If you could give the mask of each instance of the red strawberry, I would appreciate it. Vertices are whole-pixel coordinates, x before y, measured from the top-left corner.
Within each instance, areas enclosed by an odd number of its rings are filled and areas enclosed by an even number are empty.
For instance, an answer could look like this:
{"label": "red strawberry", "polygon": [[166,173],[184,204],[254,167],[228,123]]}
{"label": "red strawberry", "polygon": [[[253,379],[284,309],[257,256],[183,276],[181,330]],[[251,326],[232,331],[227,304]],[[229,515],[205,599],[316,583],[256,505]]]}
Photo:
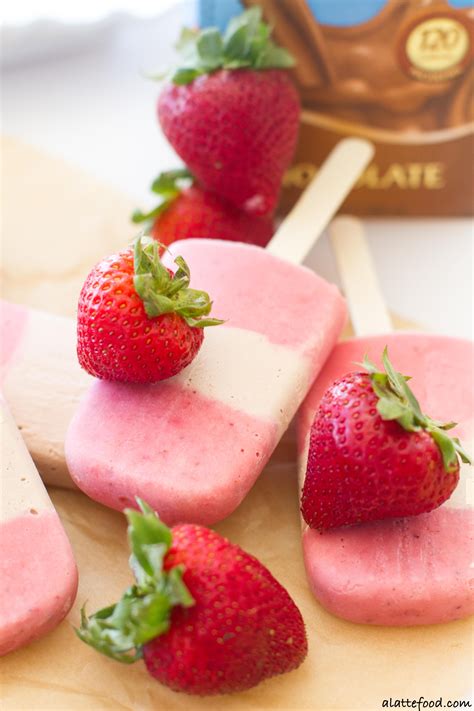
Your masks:
{"label": "red strawberry", "polygon": [[178,373],[191,362],[198,352],[203,340],[203,327],[218,324],[220,320],[204,318],[212,310],[208,293],[188,288],[190,275],[186,262],[179,256],[175,261],[179,268],[174,274],[161,263],[158,253],[158,242],[148,237],[136,239],[135,246],[103,260],[94,267],[87,277],[80,294],[78,307],[77,352],[80,365],[92,375],[108,380],[138,383],[147,383],[166,379]]}
{"label": "red strawberry", "polygon": [[456,423],[442,424],[423,414],[417,400],[407,384],[407,378],[394,370],[385,348],[382,358],[386,372],[382,374],[366,357],[364,364],[368,372],[350,373],[335,382],[323,396],[311,430],[308,462],[302,497],[302,511],[305,521],[312,527],[320,530],[372,520],[421,514],[435,509],[450,497],[459,480],[459,457],[470,464],[470,459],[456,438],[451,439],[446,432]]}
{"label": "red strawberry", "polygon": [[293,66],[294,61],[287,51],[274,45],[270,38],[270,28],[261,21],[261,10],[256,6],[232,20],[223,37],[215,28],[195,33],[189,31],[181,40],[180,48],[184,57],[184,66],[175,73],[171,82],[164,87],[158,100],[158,116],[162,129],[173,147],[202,185],[250,213],[261,215],[273,213],[277,202],[282,178],[292,159],[297,140],[300,110],[298,94],[284,68]]}
{"label": "red strawberry", "polygon": [[249,243],[265,247],[274,233],[273,219],[269,216],[260,217],[247,214],[217,195],[192,183],[192,176],[186,169],[164,172],[154,181],[151,190],[160,197],[159,205],[146,215],[137,210],[131,218],[135,223],[148,222],[151,235],[161,243],[167,245],[180,239],[206,237]]}
{"label": "red strawberry", "polygon": [[126,510],[129,526],[129,538],[133,554],[131,562],[137,583],[127,590],[119,603],[104,609],[88,618],[83,610],[81,627],[77,632],[81,639],[103,653],[121,662],[130,663],[142,657],[150,674],[162,683],[177,691],[199,695],[223,694],[245,690],[272,676],[293,670],[301,664],[307,653],[307,642],[301,614],[287,592],[258,560],[210,529],[195,525],[177,525],[170,531],[144,502],[137,500],[143,513]]}

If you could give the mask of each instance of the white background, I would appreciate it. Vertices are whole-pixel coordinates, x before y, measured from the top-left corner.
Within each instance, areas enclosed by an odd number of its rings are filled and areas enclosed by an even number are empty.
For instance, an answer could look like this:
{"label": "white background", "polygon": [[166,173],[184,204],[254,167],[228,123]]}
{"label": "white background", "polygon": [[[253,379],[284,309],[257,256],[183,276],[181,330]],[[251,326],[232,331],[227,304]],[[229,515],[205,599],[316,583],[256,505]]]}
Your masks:
{"label": "white background", "polygon": [[[75,7],[75,15],[88,19],[89,25],[60,27],[46,23],[22,27],[13,23],[27,20],[29,6],[38,8],[38,3],[19,2],[10,6],[9,27],[4,28],[4,67],[2,79],[2,123],[4,132],[21,138],[79,165],[94,175],[132,195],[143,208],[149,200],[148,185],[153,177],[162,170],[177,165],[177,159],[161,134],[155,116],[155,104],[160,86],[143,75],[165,66],[172,58],[172,46],[181,26],[195,21],[194,4],[189,0],[143,0],[132,5],[137,18],[123,13],[107,17],[108,10],[120,2],[84,2]],[[432,330],[451,335],[472,337],[473,303],[473,223],[466,219],[378,219],[364,220],[386,300],[393,311]],[[326,235],[315,247],[307,263],[325,277],[337,282],[337,275]],[[52,1],[42,6],[50,11],[73,4]],[[26,53],[22,62],[17,61],[22,52]],[[156,15],[142,19],[148,12]],[[106,16],[97,24],[100,14]]]}

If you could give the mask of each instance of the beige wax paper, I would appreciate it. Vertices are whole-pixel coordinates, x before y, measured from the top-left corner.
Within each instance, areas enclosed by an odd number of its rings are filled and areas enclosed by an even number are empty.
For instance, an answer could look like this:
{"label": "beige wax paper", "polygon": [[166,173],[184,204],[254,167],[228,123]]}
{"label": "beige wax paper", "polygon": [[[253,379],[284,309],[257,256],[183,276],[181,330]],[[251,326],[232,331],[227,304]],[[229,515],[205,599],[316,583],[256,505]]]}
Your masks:
{"label": "beige wax paper", "polygon": [[11,137],[2,137],[1,146],[2,172],[1,199],[1,266],[2,296],[8,300],[67,316],[75,315],[78,295],[85,278],[92,267],[99,259],[126,246],[140,230],[130,223],[129,217],[134,206],[133,201],[115,189],[103,184],[80,169]]}
{"label": "beige wax paper", "polygon": [[460,699],[468,692],[472,655],[472,626],[469,620],[434,626],[413,628],[390,628],[363,626],[343,621],[326,612],[315,600],[308,589],[301,554],[295,459],[294,433],[291,429],[280,445],[271,462],[238,510],[215,528],[259,558],[288,590],[302,611],[309,639],[309,655],[297,671],[267,681],[247,692],[225,697],[194,698],[168,690],[149,677],[141,661],[131,668],[105,658],[75,638],[72,626],[78,624],[80,607],[87,599],[90,612],[114,601],[131,581],[127,563],[128,551],[124,517],[89,500],[81,493],[54,489],[51,493],[73,545],[80,574],[79,592],[73,609],[64,622],[47,637],[1,659],[2,711],[50,709],[96,711],[108,710],[147,711],[224,711],[277,710],[382,709],[382,699],[408,697]]}

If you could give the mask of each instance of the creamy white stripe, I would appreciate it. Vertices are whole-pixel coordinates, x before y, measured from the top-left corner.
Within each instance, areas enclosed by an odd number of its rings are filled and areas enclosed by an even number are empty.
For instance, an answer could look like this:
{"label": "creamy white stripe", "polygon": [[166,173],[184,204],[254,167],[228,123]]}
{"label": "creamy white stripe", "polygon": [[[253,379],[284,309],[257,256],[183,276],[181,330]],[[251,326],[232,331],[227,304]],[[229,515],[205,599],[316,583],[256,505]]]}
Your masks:
{"label": "creamy white stripe", "polygon": [[208,330],[202,347],[196,359],[181,373],[169,382],[175,382],[250,415],[275,421],[283,427],[287,426],[306,393],[311,381],[312,370],[310,359],[293,349],[272,343],[264,335],[238,328],[226,327],[221,329],[217,327]]}
{"label": "creamy white stripe", "polygon": [[34,515],[46,509],[54,508],[18,430],[10,414],[0,398],[1,414],[2,468],[2,480],[0,492],[0,519],[2,523],[16,516],[30,512]]}
{"label": "creamy white stripe", "polygon": [[[3,384],[4,393],[16,422],[22,429],[22,435],[46,483],[73,486],[65,464],[63,446],[68,425],[82,396],[93,379],[79,367],[76,355],[76,330],[74,320],[39,312],[33,312],[26,324],[24,336],[7,369]],[[170,381],[242,411],[249,415],[274,421],[281,432],[285,429],[306,393],[311,379],[312,369],[310,359],[296,350],[272,343],[263,335],[242,329],[228,327],[222,328],[216,327],[207,330],[202,348],[191,365]]]}
{"label": "creamy white stripe", "polygon": [[2,387],[14,419],[20,429],[26,444],[45,482],[65,486],[73,486],[64,459],[64,440],[68,425],[82,396],[93,379],[79,367],[76,354],[76,328],[74,320],[41,312],[32,311],[26,323],[23,338],[6,369]]}

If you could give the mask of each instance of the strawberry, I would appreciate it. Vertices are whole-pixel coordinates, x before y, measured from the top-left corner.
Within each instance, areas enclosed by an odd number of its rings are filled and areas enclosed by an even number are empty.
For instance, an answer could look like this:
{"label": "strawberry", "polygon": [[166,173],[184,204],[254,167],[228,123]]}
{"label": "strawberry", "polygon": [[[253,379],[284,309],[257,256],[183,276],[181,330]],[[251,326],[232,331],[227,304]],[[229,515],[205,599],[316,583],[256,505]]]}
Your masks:
{"label": "strawberry", "polygon": [[320,530],[367,521],[421,514],[435,509],[450,497],[459,480],[459,456],[463,462],[472,462],[458,440],[446,434],[456,423],[442,424],[423,414],[419,404],[407,383],[408,378],[395,371],[385,349],[382,359],[386,372],[380,372],[366,357],[363,364],[368,372],[349,373],[334,383],[323,396],[311,430],[307,471],[303,489],[301,508],[304,519],[312,527]]}
{"label": "strawberry", "polygon": [[185,168],[161,173],[151,186],[152,191],[159,196],[158,206],[146,214],[136,210],[132,216],[133,223],[147,223],[150,234],[162,244],[167,246],[180,239],[206,237],[249,243],[265,247],[274,233],[273,219],[269,216],[260,217],[247,214],[217,195],[203,188],[194,182],[190,173]]}
{"label": "strawberry", "polygon": [[287,51],[275,45],[270,38],[270,27],[261,21],[261,8],[255,7],[232,19],[223,37],[215,27],[198,32],[186,31],[180,41],[179,48],[184,58],[183,65],[163,88],[158,101],[157,112],[162,129],[173,147],[202,185],[240,208],[257,215],[271,214],[275,209],[283,175],[291,161],[297,141],[300,110],[298,94],[284,69],[293,66],[294,60]]}
{"label": "strawberry", "polygon": [[207,318],[212,306],[208,293],[189,288],[190,272],[186,262],[179,256],[175,261],[178,267],[174,274],[161,263],[158,253],[159,244],[150,237],[140,237],[135,241],[135,245],[98,263],[88,275],[80,293],[78,308],[77,335],[77,353],[80,365],[92,375],[108,380],[138,383],[147,383],[166,379],[178,373],[191,362],[198,352],[203,341],[203,327],[220,324],[219,320]]}
{"label": "strawberry", "polygon": [[83,608],[81,626],[76,632],[81,639],[104,654],[121,662],[131,663],[143,657],[148,672],[161,683],[176,691],[199,695],[223,694],[245,690],[272,676],[293,670],[301,664],[307,653],[307,640],[301,614],[287,592],[258,560],[214,531],[197,525],[185,524],[168,529],[144,502],[137,499],[141,512],[129,509],[125,511],[129,523],[128,534],[132,551],[131,564],[137,582],[124,593],[120,601],[88,617]]}

